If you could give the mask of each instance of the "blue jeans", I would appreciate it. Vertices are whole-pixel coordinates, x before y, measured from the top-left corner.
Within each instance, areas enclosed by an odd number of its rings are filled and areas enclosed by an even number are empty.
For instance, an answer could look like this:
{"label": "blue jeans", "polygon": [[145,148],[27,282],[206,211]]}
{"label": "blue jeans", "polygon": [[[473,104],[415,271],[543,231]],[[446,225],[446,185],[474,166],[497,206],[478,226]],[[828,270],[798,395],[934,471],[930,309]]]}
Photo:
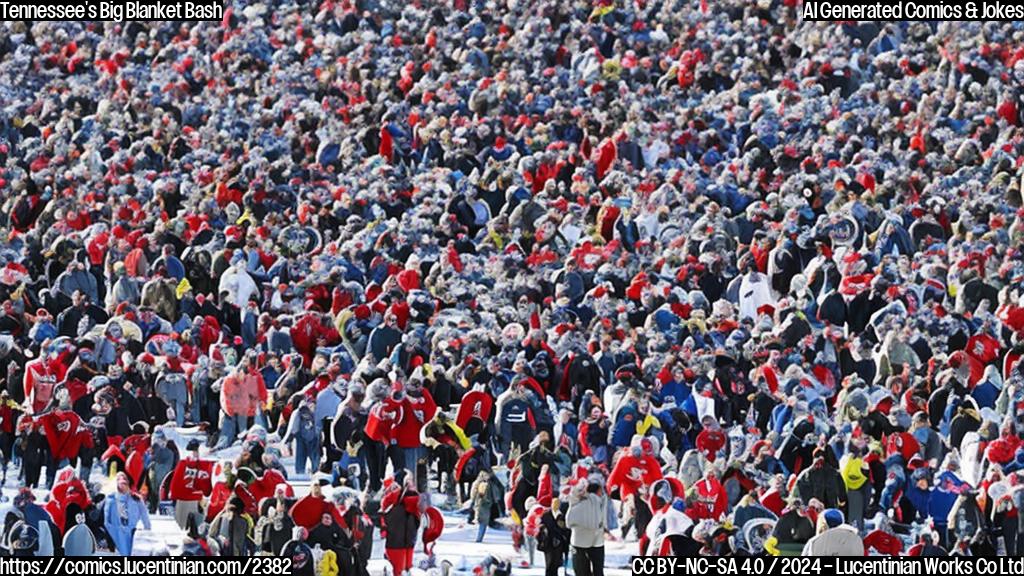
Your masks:
{"label": "blue jeans", "polygon": [[311,470],[311,474],[315,474],[319,468],[319,463],[320,451],[318,439],[310,441],[305,441],[299,438],[295,438],[295,471],[297,475],[301,475],[305,474],[306,463],[308,460]]}
{"label": "blue jeans", "polygon": [[244,415],[238,415],[232,416],[222,413],[222,426],[220,438],[217,445],[219,449],[229,446],[234,443],[240,433],[246,430],[248,426],[248,417]]}
{"label": "blue jeans", "polygon": [[417,469],[417,463],[419,459],[425,456],[425,448],[421,446],[419,447],[403,449],[403,467],[407,470],[415,477]]}
{"label": "blue jeans", "polygon": [[186,402],[182,400],[183,401],[175,401],[173,408],[174,408],[176,425],[179,427],[183,427],[185,422],[185,416],[187,408],[186,406]]}
{"label": "blue jeans", "polygon": [[477,517],[478,526],[476,542],[482,542],[487,528],[487,522]]}

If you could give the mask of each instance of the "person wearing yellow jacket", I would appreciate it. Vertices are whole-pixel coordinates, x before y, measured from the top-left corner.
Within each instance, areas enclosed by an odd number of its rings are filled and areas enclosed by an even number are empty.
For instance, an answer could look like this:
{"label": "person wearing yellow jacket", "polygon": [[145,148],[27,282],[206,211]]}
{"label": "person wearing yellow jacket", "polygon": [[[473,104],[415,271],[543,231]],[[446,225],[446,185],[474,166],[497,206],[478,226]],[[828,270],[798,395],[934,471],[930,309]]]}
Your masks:
{"label": "person wearing yellow jacket", "polygon": [[840,472],[847,490],[847,516],[848,523],[860,529],[863,527],[866,508],[872,497],[872,485],[868,477],[870,470],[868,463],[863,459],[868,449],[863,444],[853,443],[847,453],[840,462]]}

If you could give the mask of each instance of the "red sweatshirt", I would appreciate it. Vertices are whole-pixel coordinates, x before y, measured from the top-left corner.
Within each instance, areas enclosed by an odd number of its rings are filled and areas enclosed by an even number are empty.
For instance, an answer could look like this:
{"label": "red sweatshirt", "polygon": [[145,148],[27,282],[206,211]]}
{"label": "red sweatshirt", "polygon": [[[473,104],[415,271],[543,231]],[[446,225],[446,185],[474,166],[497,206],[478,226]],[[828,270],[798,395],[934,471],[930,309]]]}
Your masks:
{"label": "red sweatshirt", "polygon": [[395,431],[395,438],[399,447],[404,448],[414,448],[421,446],[420,431],[426,423],[432,420],[437,410],[437,405],[428,391],[424,389],[421,397],[406,396],[403,402],[403,415]]}
{"label": "red sweatshirt", "polygon": [[396,428],[403,418],[404,408],[404,403],[388,396],[381,402],[373,406],[369,413],[365,429],[366,434],[370,439],[388,445],[394,436]]}
{"label": "red sweatshirt", "polygon": [[642,486],[649,485],[663,477],[660,466],[655,458],[646,455],[636,456],[629,454],[619,459],[607,481],[607,487],[609,494],[617,488],[620,494],[620,500],[624,501],[631,495],[639,490]]}

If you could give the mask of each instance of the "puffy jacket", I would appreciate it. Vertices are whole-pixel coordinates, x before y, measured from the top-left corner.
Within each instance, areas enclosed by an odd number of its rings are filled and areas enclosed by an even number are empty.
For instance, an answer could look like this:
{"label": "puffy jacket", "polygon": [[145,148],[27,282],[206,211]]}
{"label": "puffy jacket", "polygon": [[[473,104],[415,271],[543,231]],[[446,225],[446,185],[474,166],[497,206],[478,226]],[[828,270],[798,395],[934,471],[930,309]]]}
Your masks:
{"label": "puffy jacket", "polygon": [[244,415],[251,417],[256,415],[257,409],[268,399],[267,391],[261,375],[257,372],[251,372],[243,374],[237,372],[224,378],[222,385],[220,398],[222,408],[229,416]]}
{"label": "puffy jacket", "polygon": [[843,479],[838,471],[825,464],[819,469],[812,467],[805,470],[800,474],[797,480],[797,491],[800,498],[805,502],[815,497],[829,508],[840,507],[846,500],[846,489]]}
{"label": "puffy jacket", "polygon": [[382,515],[386,532],[385,539],[385,549],[406,549],[415,547],[420,520],[418,509],[419,497],[414,491],[403,496]]}
{"label": "puffy jacket", "polygon": [[566,525],[571,531],[571,537],[570,542],[572,546],[583,548],[603,547],[604,543],[604,536],[608,502],[606,496],[588,493],[578,499],[571,501],[566,517]]}

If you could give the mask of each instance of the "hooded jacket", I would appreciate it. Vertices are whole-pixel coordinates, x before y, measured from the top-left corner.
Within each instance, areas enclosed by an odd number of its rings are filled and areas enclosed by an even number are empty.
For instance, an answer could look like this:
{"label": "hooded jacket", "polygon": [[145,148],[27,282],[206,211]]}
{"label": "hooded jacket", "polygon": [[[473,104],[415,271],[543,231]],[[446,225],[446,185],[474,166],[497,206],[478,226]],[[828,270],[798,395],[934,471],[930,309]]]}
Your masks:
{"label": "hooded jacket", "polygon": [[833,528],[828,529],[814,537],[805,544],[802,555],[807,556],[864,556],[865,552],[864,543],[857,532],[856,528],[846,524],[842,524]]}
{"label": "hooded jacket", "polygon": [[578,548],[592,548],[604,546],[604,536],[608,502],[606,496],[592,493],[586,493],[580,497],[572,499],[566,517],[566,525],[571,531],[570,544]]}

